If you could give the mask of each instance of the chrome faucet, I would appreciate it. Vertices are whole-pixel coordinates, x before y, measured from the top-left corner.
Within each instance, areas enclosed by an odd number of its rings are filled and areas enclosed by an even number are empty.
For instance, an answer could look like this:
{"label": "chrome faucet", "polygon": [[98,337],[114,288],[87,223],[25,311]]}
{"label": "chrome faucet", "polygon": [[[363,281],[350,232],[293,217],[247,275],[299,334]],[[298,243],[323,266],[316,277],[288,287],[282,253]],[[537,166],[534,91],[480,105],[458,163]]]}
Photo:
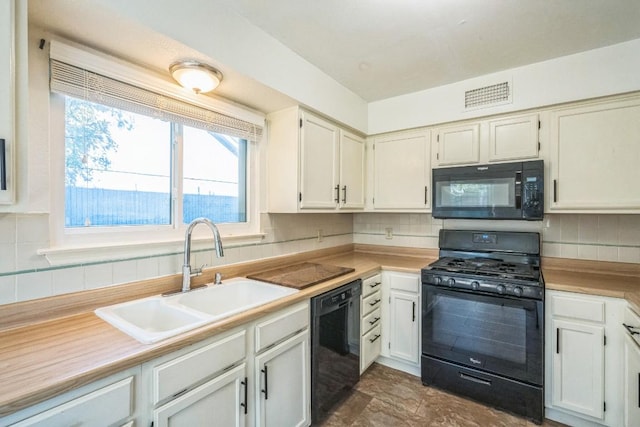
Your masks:
{"label": "chrome faucet", "polygon": [[[184,261],[182,269],[183,278],[181,292],[187,292],[191,290],[191,286],[190,281],[191,281],[192,269],[190,264],[191,244],[191,238],[192,232],[196,225],[201,224],[206,224],[211,230],[214,236],[214,245],[217,257],[223,257],[224,255],[222,243],[218,229],[214,223],[208,219],[201,217],[202,218],[197,218],[192,221],[187,228],[185,236],[184,251]],[[194,274],[198,274],[202,272],[202,268],[192,270]]]}

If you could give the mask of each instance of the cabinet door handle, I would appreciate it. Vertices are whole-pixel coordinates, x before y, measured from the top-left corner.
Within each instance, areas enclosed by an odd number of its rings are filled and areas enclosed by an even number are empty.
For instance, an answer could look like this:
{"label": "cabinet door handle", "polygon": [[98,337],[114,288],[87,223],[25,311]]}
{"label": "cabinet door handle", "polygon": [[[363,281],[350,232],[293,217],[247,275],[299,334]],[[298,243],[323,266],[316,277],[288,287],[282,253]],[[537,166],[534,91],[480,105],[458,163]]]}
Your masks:
{"label": "cabinet door handle", "polygon": [[262,373],[264,373],[264,389],[260,390],[264,393],[265,397],[265,400],[268,400],[268,369],[267,365],[264,365],[264,369],[261,370]]}
{"label": "cabinet door handle", "polygon": [[247,402],[248,396],[248,385],[247,381],[248,381],[247,377],[245,377],[241,384],[244,388],[244,402],[239,405],[244,408],[244,414],[246,415],[248,412],[248,406]]}
{"label": "cabinet door handle", "polygon": [[380,320],[380,317],[376,317],[375,319],[374,317],[374,320],[369,321],[370,325],[372,325],[376,323]]}
{"label": "cabinet door handle", "polygon": [[0,139],[0,167],[1,171],[0,180],[0,190],[7,190],[7,182],[6,159],[6,150],[5,139]]}
{"label": "cabinet door handle", "polygon": [[416,304],[414,301],[412,304],[412,321],[415,322],[416,316],[415,310],[416,308]]}
{"label": "cabinet door handle", "polygon": [[556,354],[559,354],[560,352],[560,335],[559,328],[556,328]]}
{"label": "cabinet door handle", "polygon": [[378,338],[379,339],[381,335],[379,334],[375,335],[372,339],[369,339],[370,343],[371,343],[375,342]]}
{"label": "cabinet door handle", "polygon": [[553,182],[553,202],[556,203],[557,201],[557,180],[554,179]]}
{"label": "cabinet door handle", "polygon": [[640,373],[638,373],[638,406],[640,409]]}
{"label": "cabinet door handle", "polygon": [[424,204],[427,205],[428,203],[428,188],[429,187],[425,186],[424,193]]}
{"label": "cabinet door handle", "polygon": [[347,195],[347,186],[345,185],[342,190],[343,190],[343,196],[342,203],[346,203]]}
{"label": "cabinet door handle", "polygon": [[340,197],[340,189],[339,185],[336,185],[334,189],[335,191],[336,192],[334,201],[337,203],[339,203]]}

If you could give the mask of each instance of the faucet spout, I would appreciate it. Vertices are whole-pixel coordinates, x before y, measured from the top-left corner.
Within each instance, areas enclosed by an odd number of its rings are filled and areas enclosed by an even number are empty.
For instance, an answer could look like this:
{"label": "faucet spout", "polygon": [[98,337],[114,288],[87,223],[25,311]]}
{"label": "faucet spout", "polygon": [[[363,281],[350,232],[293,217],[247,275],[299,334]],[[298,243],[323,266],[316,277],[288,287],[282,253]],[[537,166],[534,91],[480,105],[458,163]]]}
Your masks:
{"label": "faucet spout", "polygon": [[223,248],[219,231],[215,224],[209,219],[201,217],[193,220],[188,226],[185,234],[184,253],[184,260],[182,270],[183,277],[182,284],[182,292],[188,292],[191,288],[190,282],[191,278],[191,267],[190,263],[191,247],[191,236],[194,228],[199,224],[206,224],[211,230],[214,237],[214,247],[218,258],[224,256]]}

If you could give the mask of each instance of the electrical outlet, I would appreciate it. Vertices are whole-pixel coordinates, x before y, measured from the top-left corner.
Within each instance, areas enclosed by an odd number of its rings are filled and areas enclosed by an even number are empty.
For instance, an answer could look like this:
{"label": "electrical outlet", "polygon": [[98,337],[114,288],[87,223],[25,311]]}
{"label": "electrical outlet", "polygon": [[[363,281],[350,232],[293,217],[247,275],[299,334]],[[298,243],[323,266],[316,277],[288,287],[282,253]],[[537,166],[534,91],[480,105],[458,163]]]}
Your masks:
{"label": "electrical outlet", "polygon": [[385,238],[388,239],[392,239],[393,237],[393,229],[390,227],[386,228],[385,229]]}
{"label": "electrical outlet", "polygon": [[318,229],[317,232],[317,242],[322,242],[323,240],[323,231],[322,229]]}

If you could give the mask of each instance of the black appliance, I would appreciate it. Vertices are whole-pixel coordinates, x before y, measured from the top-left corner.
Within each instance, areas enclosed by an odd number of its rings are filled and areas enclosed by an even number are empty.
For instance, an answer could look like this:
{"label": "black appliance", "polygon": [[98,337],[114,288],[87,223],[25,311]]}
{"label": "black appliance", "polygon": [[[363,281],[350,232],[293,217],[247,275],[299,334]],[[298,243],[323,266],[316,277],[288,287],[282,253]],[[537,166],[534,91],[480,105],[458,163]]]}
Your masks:
{"label": "black appliance", "polygon": [[542,160],[535,161],[433,169],[432,174],[432,205],[434,218],[500,219],[542,220],[544,208],[544,168]]}
{"label": "black appliance", "polygon": [[422,270],[422,339],[421,378],[424,385],[432,385],[525,417],[540,424],[544,416],[543,392],[544,328],[544,282],[540,268],[540,239],[538,233],[522,232],[494,232],[459,230],[441,230],[439,238],[439,259]]}
{"label": "black appliance", "polygon": [[347,397],[359,379],[360,296],[362,291],[362,281],[358,279],[341,287],[315,297],[311,299],[311,356],[312,360],[311,373],[311,409],[312,421],[314,425],[318,424],[328,416],[334,407]]}

